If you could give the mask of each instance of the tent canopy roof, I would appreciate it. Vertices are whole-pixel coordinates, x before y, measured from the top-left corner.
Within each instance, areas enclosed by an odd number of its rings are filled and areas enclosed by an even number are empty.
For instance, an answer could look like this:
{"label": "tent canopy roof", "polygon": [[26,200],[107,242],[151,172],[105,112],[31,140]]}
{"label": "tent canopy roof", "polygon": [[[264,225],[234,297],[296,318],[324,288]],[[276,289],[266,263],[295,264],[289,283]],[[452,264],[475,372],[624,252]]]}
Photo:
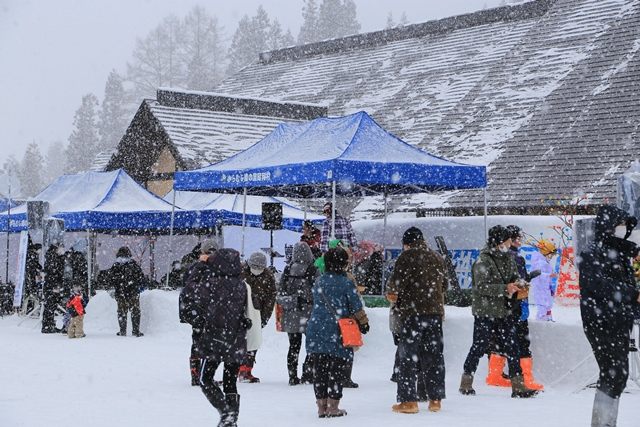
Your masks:
{"label": "tent canopy roof", "polygon": [[460,164],[439,158],[406,143],[382,128],[366,113],[361,111],[347,116],[331,118],[320,118],[300,124],[282,123],[269,134],[250,148],[223,161],[198,170],[176,173],[174,186],[177,190],[239,192],[246,186],[250,194],[285,195],[308,197],[328,195],[331,186],[323,185],[336,181],[338,193],[345,194],[354,193],[364,195],[381,193],[386,190],[390,193],[410,193],[446,189],[481,188],[486,186],[486,167]]}

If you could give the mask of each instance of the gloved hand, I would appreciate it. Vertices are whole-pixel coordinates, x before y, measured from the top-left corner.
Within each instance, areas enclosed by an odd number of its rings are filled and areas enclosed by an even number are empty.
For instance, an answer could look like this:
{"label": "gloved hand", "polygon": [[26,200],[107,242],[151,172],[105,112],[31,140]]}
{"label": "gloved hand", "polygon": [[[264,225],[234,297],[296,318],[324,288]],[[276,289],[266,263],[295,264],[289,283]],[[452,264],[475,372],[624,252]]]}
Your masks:
{"label": "gloved hand", "polygon": [[251,319],[244,317],[243,316],[240,320],[240,325],[243,329],[248,330],[252,327],[252,323]]}
{"label": "gloved hand", "polygon": [[359,329],[362,334],[366,334],[369,332],[370,328],[369,324],[367,323],[363,324],[359,324]]}

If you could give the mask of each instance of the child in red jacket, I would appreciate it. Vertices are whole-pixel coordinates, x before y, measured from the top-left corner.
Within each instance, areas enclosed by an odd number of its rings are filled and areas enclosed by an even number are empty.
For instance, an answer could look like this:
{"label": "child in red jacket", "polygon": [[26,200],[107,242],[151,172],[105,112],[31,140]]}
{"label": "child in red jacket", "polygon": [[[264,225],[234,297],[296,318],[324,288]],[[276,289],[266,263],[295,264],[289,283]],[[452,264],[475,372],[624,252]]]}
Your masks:
{"label": "child in red jacket", "polygon": [[85,313],[86,302],[82,295],[82,288],[76,288],[72,296],[66,304],[67,310],[71,317],[68,327],[68,338],[80,338],[85,337],[83,330],[83,321]]}

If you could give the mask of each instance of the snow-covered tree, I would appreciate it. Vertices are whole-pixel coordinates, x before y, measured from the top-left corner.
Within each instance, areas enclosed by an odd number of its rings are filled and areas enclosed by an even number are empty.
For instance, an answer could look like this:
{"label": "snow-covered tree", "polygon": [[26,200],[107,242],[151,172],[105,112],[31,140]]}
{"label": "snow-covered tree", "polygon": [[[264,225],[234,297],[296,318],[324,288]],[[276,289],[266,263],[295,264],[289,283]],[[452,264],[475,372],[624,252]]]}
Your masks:
{"label": "snow-covered tree", "polygon": [[181,58],[182,26],[179,19],[173,15],[166,18],[147,36],[143,39],[138,39],[134,49],[132,61],[127,64],[127,78],[134,83],[136,95],[140,97],[154,96],[158,87],[168,86],[173,87],[182,87],[185,80],[185,71]]}
{"label": "snow-covered tree", "polygon": [[318,29],[320,39],[326,39],[335,38],[358,33],[361,26],[357,19],[357,15],[356,6],[353,0],[324,0],[319,8]]}
{"label": "snow-covered tree", "polygon": [[280,24],[277,19],[274,19],[269,28],[267,36],[267,50],[274,50],[283,47],[291,46],[295,44],[295,42],[289,30],[285,33],[283,33]]}
{"label": "snow-covered tree", "polygon": [[98,125],[99,139],[99,151],[110,149],[115,147],[119,142],[127,127],[130,115],[126,108],[126,96],[121,76],[113,69],[109,75],[105,88],[105,93],[99,117]]}
{"label": "snow-covered tree", "polygon": [[390,29],[396,27],[396,24],[393,19],[393,14],[391,11],[389,12],[388,13],[385,28],[388,29]]}
{"label": "snow-covered tree", "polygon": [[75,113],[74,122],[74,128],[69,138],[69,144],[66,151],[67,162],[66,165],[66,171],[72,173],[88,170],[99,150],[99,144],[97,128],[97,114],[98,100],[94,94],[88,94],[82,97],[82,104]]}
{"label": "snow-covered tree", "polygon": [[408,24],[408,20],[407,17],[406,12],[403,12],[400,18],[399,22],[396,23],[393,18],[393,13],[390,11],[387,16],[386,27],[384,28],[389,29],[404,26]]}
{"label": "snow-covered tree", "polygon": [[202,6],[195,6],[185,18],[183,26],[184,32],[182,45],[184,66],[186,70],[186,85],[189,89],[200,90],[210,90],[224,78],[225,53],[223,43],[222,29],[215,16],[210,16]]}
{"label": "snow-covered tree", "polygon": [[44,160],[37,143],[31,142],[27,147],[21,163],[18,174],[22,196],[29,197],[36,195],[43,189],[44,185],[42,174],[44,166]]}
{"label": "snow-covered tree", "polygon": [[303,22],[300,29],[298,37],[298,44],[303,44],[315,42],[320,40],[320,36],[318,26],[318,7],[315,0],[304,0],[304,5],[302,10]]}
{"label": "snow-covered tree", "polygon": [[65,151],[65,147],[63,141],[56,141],[51,144],[47,150],[44,161],[43,179],[45,184],[49,184],[58,177],[65,173],[66,158]]}

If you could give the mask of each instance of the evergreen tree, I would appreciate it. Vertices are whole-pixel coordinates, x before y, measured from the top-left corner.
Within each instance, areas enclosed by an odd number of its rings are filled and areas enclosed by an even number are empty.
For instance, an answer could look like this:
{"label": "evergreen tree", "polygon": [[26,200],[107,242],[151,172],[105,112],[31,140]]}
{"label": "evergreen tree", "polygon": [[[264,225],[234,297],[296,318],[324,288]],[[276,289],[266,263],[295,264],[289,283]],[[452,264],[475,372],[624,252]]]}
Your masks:
{"label": "evergreen tree", "polygon": [[388,29],[390,29],[396,27],[396,24],[393,19],[393,14],[390,10],[390,12],[388,12],[386,24],[385,28]]}
{"label": "evergreen tree", "polygon": [[6,187],[4,184],[1,190],[8,198],[9,194],[9,186],[11,186],[11,197],[14,198],[20,195],[21,191],[20,190],[19,174],[20,172],[20,163],[14,155],[10,154],[3,163],[2,168],[2,173],[7,176],[6,183]]}
{"label": "evergreen tree", "polygon": [[408,25],[409,23],[406,13],[407,12],[403,12],[398,23],[398,27],[399,25],[400,27]]}
{"label": "evergreen tree", "polygon": [[324,0],[319,8],[318,27],[318,31],[320,39],[327,39],[336,38],[358,33],[360,29],[360,25],[357,19],[357,15],[356,6],[353,0]]}
{"label": "evergreen tree", "polygon": [[184,61],[186,72],[186,84],[189,89],[200,90],[210,90],[220,82],[224,76],[224,57],[222,29],[216,17],[211,17],[202,6],[195,6],[184,20],[184,38],[182,46],[184,53]]}
{"label": "evergreen tree", "polygon": [[269,28],[267,36],[267,50],[274,50],[283,47],[291,46],[295,44],[295,42],[289,30],[283,34],[281,27],[277,19],[274,19]]}
{"label": "evergreen tree", "polygon": [[242,68],[256,59],[255,53],[251,47],[251,43],[252,41],[250,36],[251,28],[251,19],[245,14],[241,19],[234,34],[228,55],[229,59],[228,73],[230,74]]}
{"label": "evergreen tree", "polygon": [[94,94],[88,94],[82,97],[82,104],[75,113],[74,122],[74,128],[69,138],[69,144],[66,151],[67,162],[66,163],[66,171],[70,173],[85,171],[89,169],[96,155],[99,151],[96,110],[98,104],[98,100]]}
{"label": "evergreen tree", "polygon": [[303,22],[300,29],[298,37],[298,44],[305,44],[315,42],[320,40],[318,25],[318,8],[315,0],[304,0],[304,5],[302,10]]}
{"label": "evergreen tree", "polygon": [[27,146],[18,174],[22,196],[27,197],[31,197],[39,193],[44,188],[42,173],[44,166],[44,161],[38,145],[34,141]]}
{"label": "evergreen tree", "polygon": [[121,76],[114,70],[109,75],[106,83],[104,99],[102,103],[98,125],[99,136],[100,138],[99,151],[107,150],[116,147],[123,135],[127,127],[130,115],[126,109],[126,96]]}
{"label": "evergreen tree", "polygon": [[55,141],[48,148],[45,156],[44,163],[43,179],[45,184],[51,183],[54,180],[65,173],[66,156],[65,155],[65,147],[62,141]]}
{"label": "evergreen tree", "polygon": [[145,38],[137,40],[134,50],[132,62],[127,64],[127,78],[134,83],[136,98],[155,96],[157,88],[165,86],[174,87],[180,87],[184,85],[184,67],[181,61],[181,46],[183,35],[182,26],[178,18],[174,16],[169,16]]}

